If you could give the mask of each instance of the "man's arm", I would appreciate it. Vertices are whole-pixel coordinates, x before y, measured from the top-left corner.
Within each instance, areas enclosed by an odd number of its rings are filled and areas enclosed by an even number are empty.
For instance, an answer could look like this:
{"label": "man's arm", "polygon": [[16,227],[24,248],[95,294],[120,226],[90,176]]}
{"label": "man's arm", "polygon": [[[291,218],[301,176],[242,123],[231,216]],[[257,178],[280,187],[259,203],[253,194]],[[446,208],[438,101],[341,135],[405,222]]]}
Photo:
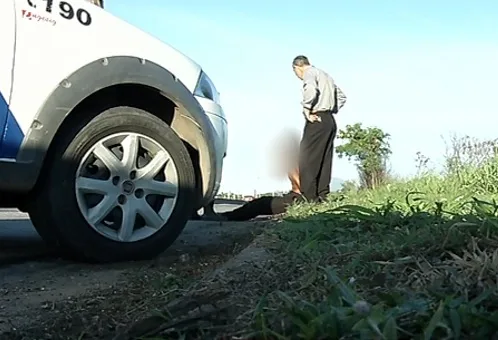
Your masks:
{"label": "man's arm", "polygon": [[340,109],[343,107],[347,100],[347,98],[343,91],[336,85],[336,94],[337,108]]}
{"label": "man's arm", "polygon": [[303,79],[303,98],[302,103],[304,114],[308,118],[312,108],[316,101],[318,93],[318,87],[317,78],[315,73],[313,69],[309,69],[304,72]]}

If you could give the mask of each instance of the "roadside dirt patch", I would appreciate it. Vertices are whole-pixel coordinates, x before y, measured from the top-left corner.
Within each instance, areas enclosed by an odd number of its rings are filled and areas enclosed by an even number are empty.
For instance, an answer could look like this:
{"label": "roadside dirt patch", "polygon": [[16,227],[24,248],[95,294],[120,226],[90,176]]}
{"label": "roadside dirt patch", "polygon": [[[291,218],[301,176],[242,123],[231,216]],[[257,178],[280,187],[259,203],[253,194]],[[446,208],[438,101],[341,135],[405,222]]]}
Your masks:
{"label": "roadside dirt patch", "polygon": [[71,263],[56,259],[48,261],[27,263],[0,268],[0,338],[5,340],[14,339],[103,339],[112,338],[118,329],[123,329],[150,310],[163,308],[166,302],[186,294],[189,287],[197,280],[213,270],[246,247],[262,230],[267,222],[217,223],[199,222],[196,226],[188,229],[164,255],[153,261],[100,266]]}
{"label": "roadside dirt patch", "polygon": [[261,339],[257,334],[249,335],[254,329],[254,322],[260,318],[266,294],[270,294],[276,290],[288,288],[297,282],[291,282],[296,270],[302,275],[307,269],[302,267],[294,268],[292,259],[278,252],[280,240],[269,232],[259,236],[249,245],[236,255],[227,259],[214,270],[206,272],[181,295],[164,303],[158,307],[159,313],[146,315],[137,321],[120,329],[112,340],[161,339]]}

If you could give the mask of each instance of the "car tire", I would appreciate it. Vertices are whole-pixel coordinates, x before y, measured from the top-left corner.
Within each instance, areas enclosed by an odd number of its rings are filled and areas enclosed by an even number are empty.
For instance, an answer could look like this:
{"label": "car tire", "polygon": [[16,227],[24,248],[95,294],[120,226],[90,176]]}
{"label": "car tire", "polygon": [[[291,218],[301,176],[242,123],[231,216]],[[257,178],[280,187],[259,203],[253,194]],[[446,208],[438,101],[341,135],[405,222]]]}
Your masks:
{"label": "car tire", "polygon": [[[70,257],[91,262],[111,262],[149,259],[158,255],[168,248],[177,238],[184,228],[194,208],[195,200],[195,173],[189,154],[181,139],[177,135],[166,123],[157,117],[141,109],[129,107],[113,107],[99,114],[89,121],[81,121],[67,126],[57,138],[56,144],[48,156],[34,197],[30,205],[29,213],[33,223],[41,236],[50,246],[57,247]],[[174,198],[163,198],[156,200],[163,207],[154,214],[141,214],[135,213],[147,205],[155,209],[145,200],[154,195],[147,196],[142,189],[142,197],[138,196],[139,186],[147,182],[147,189],[151,184],[147,180],[148,173],[141,179],[136,181],[121,179],[115,188],[110,186],[119,175],[105,181],[105,188],[111,187],[112,194],[104,194],[101,202],[110,202],[112,197],[117,197],[117,208],[110,212],[121,211],[121,222],[99,222],[105,233],[89,222],[89,213],[92,208],[84,209],[86,193],[82,195],[78,184],[89,179],[80,174],[88,168],[82,165],[86,158],[100,160],[96,156],[96,148],[105,145],[103,141],[114,136],[126,138],[137,140],[140,148],[147,144],[150,149],[158,149],[157,156],[169,155],[166,164],[159,174],[165,173],[168,165],[168,174],[174,174],[177,191]],[[133,207],[134,221],[131,234],[143,229],[142,236],[152,234],[141,239],[137,236],[120,242],[118,228],[114,236],[114,229],[125,224],[126,207]],[[140,168],[135,159],[136,170],[134,177],[141,171],[145,174],[150,168]],[[145,159],[149,152],[145,150],[140,157]],[[135,227],[141,217],[143,227]],[[125,162],[124,158],[127,151],[123,151],[121,162]],[[153,186],[158,182],[152,177]],[[118,191],[124,193],[114,196]],[[112,170],[106,169],[112,176]]]}

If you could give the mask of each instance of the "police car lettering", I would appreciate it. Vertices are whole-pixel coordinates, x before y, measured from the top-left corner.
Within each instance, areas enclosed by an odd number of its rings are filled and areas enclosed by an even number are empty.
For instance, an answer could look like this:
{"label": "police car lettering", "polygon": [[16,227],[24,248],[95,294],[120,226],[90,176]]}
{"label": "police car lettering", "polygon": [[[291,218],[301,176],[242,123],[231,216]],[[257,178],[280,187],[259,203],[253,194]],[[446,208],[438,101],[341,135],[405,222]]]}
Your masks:
{"label": "police car lettering", "polygon": [[[65,19],[70,20],[76,19],[81,25],[86,26],[90,26],[92,23],[92,18],[90,13],[86,10],[82,8],[75,8],[69,2],[65,1],[60,1],[58,7],[58,13],[61,17]],[[28,5],[33,8],[43,8],[46,12],[50,14],[53,12],[54,0],[27,0]],[[41,3],[45,3],[43,7]]]}
{"label": "police car lettering", "polygon": [[28,19],[29,20],[33,20],[39,22],[43,21],[44,22],[50,23],[54,26],[56,25],[56,21],[54,19],[31,12],[24,9],[21,12],[22,18]]}

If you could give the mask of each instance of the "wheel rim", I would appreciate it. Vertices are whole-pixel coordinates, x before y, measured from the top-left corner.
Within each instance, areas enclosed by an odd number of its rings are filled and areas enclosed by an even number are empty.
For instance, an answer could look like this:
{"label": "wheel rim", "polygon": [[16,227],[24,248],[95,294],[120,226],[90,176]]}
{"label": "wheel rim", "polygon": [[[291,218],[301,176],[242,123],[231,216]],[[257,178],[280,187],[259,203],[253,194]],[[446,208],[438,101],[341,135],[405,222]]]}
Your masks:
{"label": "wheel rim", "polygon": [[148,137],[140,134],[127,132],[113,134],[99,141],[85,154],[78,167],[75,184],[77,201],[80,211],[90,226],[100,234],[112,240],[120,242],[135,242],[151,236],[163,228],[170,217],[176,204],[178,193],[178,173],[173,160],[168,152],[159,143]]}

